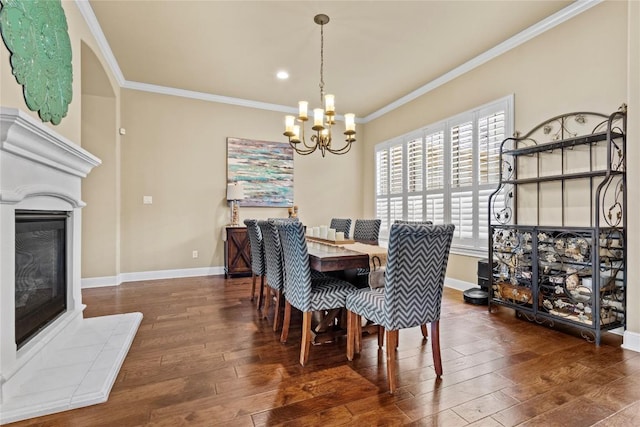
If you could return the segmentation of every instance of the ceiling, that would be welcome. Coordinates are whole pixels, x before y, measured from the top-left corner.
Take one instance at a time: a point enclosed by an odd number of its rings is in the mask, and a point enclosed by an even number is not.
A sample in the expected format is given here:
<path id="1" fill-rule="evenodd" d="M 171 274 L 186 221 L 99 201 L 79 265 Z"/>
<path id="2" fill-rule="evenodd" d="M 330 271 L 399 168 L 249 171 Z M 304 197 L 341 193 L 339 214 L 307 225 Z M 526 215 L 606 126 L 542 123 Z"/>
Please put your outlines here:
<path id="1" fill-rule="evenodd" d="M 572 1 L 280 1 L 90 0 L 91 7 L 125 80 L 295 108 L 298 100 L 309 100 L 310 107 L 319 106 L 320 52 L 320 27 L 312 19 L 318 13 L 327 14 L 331 20 L 325 27 L 324 78 L 326 92 L 335 94 L 337 113 L 353 112 L 359 117 L 365 117 L 458 67 L 569 5 Z M 286 82 L 277 80 L 275 74 L 280 69 L 288 70 L 290 77 Z"/>

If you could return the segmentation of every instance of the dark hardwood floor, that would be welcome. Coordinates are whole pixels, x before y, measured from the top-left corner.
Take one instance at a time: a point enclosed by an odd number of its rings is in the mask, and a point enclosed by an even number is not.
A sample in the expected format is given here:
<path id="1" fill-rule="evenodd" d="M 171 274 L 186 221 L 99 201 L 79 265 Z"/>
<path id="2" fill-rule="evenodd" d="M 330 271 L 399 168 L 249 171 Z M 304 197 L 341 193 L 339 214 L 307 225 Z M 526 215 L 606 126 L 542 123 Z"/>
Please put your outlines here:
<path id="1" fill-rule="evenodd" d="M 346 425 L 493 426 L 535 425 L 540 426 L 640 426 L 640 353 L 620 349 L 621 337 L 606 333 L 600 348 L 572 333 L 565 333 L 517 319 L 512 311 L 504 308 L 490 315 L 486 307 L 464 304 L 460 291 L 445 290 L 440 329 L 444 375 L 440 381 L 435 378 L 430 346 L 423 343 L 419 328 L 401 331 L 398 351 L 399 389 L 395 396 L 388 395 L 384 351 L 378 352 L 376 336 L 364 336 L 362 354 L 349 364 L 345 358 L 346 341 L 340 337 L 336 342 L 312 346 L 307 367 L 299 366 L 300 317 L 294 317 L 288 343 L 283 346 L 271 328 L 271 318 L 263 320 L 249 299 L 251 279 L 228 279 L 217 276 L 129 283 L 116 288 L 84 289 L 85 317 L 140 311 L 145 317 L 106 403 L 15 423 L 11 426 L 261 426 L 265 425 L 320 426 Z"/>

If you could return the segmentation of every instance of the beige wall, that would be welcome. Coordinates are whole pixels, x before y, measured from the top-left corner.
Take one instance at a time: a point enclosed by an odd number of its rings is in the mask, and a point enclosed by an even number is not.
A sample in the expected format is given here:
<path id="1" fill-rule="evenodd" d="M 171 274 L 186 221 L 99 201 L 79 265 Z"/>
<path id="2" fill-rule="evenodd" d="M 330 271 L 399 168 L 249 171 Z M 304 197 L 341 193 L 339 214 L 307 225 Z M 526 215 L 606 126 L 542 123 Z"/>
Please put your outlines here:
<path id="1" fill-rule="evenodd" d="M 515 130 L 526 131 L 547 118 L 572 111 L 595 111 L 609 113 L 617 109 L 627 98 L 626 68 L 627 46 L 627 4 L 623 2 L 605 2 L 454 80 L 386 115 L 365 125 L 367 137 L 365 142 L 364 167 L 364 215 L 374 215 L 374 190 L 373 151 L 376 144 L 513 93 L 515 97 Z M 477 258 L 465 256 L 452 256 L 447 274 L 454 279 L 475 283 Z M 607 59 L 596 61 L 599 57 Z"/>
<path id="2" fill-rule="evenodd" d="M 114 276 L 118 273 L 118 216 L 119 196 L 117 175 L 119 163 L 116 143 L 114 139 L 116 118 L 115 113 L 115 98 L 82 95 L 82 109 L 83 113 L 82 128 L 83 147 L 102 160 L 102 165 L 94 169 L 82 183 L 82 199 L 88 205 L 83 209 L 82 252 L 82 278 Z"/>
<path id="3" fill-rule="evenodd" d="M 122 142 L 122 273 L 223 265 L 222 227 L 229 222 L 229 210 L 225 199 L 227 167 L 226 137 L 234 137 L 285 142 L 282 133 L 284 114 L 266 111 L 130 90 L 124 90 L 122 98 L 122 125 L 128 130 Z M 294 203 L 299 206 L 299 216 L 305 224 L 327 224 L 332 216 L 358 217 L 361 213 L 361 197 L 360 148 L 357 144 L 350 153 L 340 156 L 329 155 L 323 159 L 318 152 L 308 156 L 294 155 Z M 240 219 L 287 216 L 287 208 L 241 208 Z M 153 196 L 153 205 L 142 205 L 144 195 Z M 199 259 L 192 259 L 192 250 L 199 250 Z"/>

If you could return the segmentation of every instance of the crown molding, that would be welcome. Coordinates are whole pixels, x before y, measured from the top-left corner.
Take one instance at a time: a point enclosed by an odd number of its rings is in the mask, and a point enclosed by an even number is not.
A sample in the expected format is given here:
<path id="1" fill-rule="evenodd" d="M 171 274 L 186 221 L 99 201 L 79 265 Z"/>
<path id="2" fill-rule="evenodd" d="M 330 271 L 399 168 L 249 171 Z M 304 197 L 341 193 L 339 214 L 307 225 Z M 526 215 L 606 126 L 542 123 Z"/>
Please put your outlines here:
<path id="1" fill-rule="evenodd" d="M 365 124 L 386 114 L 445 84 L 537 36 L 565 22 L 602 2 L 604 0 L 578 0 L 563 9 L 533 25 L 510 38 L 426 84 L 363 118 L 356 118 L 356 123 Z M 92 33 L 96 39 L 103 55 L 116 78 L 120 87 L 129 89 L 188 98 L 212 102 L 293 114 L 297 114 L 297 108 L 251 100 L 230 97 L 200 92 L 130 81 L 125 79 L 91 7 L 88 0 L 75 0 L 77 5 Z"/>
<path id="2" fill-rule="evenodd" d="M 579 0 L 526 29 L 470 60 L 384 107 L 364 117 L 363 119 L 365 123 L 374 120 L 427 93 L 443 85 L 485 63 L 501 55 L 535 37 L 563 23 L 602 2 L 602 0 Z"/>
<path id="3" fill-rule="evenodd" d="M 97 42 L 101 52 L 121 88 L 122 88 L 126 81 L 122 72 L 101 28 L 88 0 L 74 0 L 90 30 Z"/>

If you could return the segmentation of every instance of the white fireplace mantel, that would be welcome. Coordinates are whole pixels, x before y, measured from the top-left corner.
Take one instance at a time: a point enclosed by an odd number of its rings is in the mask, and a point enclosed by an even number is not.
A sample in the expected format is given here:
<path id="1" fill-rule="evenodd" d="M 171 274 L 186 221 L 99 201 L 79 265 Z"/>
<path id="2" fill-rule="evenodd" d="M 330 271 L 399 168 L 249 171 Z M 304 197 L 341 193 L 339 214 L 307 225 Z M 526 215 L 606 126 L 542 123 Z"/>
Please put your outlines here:
<path id="1" fill-rule="evenodd" d="M 81 290 L 81 210 L 85 205 L 81 198 L 81 183 L 91 170 L 102 163 L 99 159 L 19 109 L 0 107 L 0 424 L 105 401 L 143 316 L 139 312 L 84 320 Z M 64 211 L 70 213 L 67 225 L 67 311 L 59 316 L 18 350 L 15 339 L 15 210 L 35 210 Z"/>

